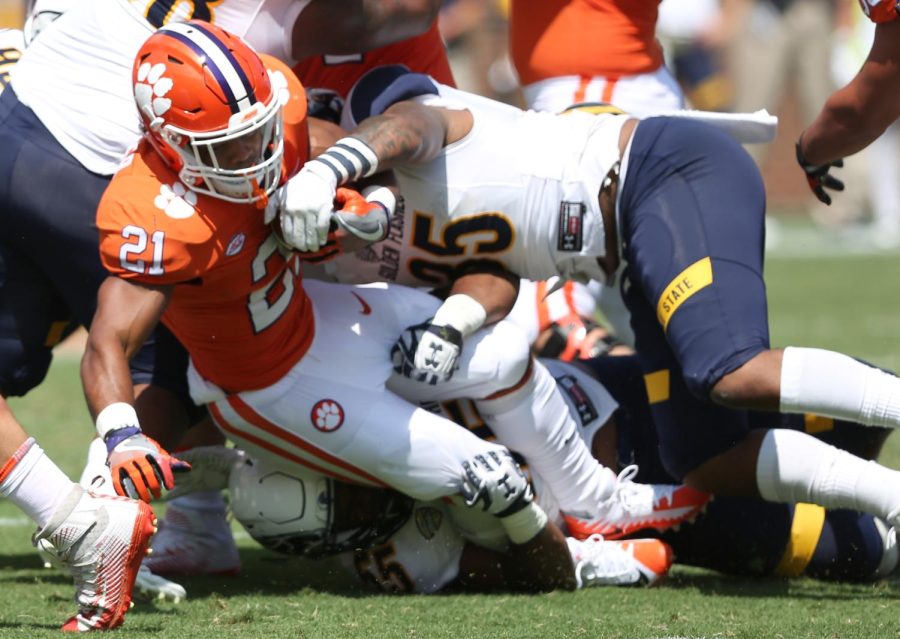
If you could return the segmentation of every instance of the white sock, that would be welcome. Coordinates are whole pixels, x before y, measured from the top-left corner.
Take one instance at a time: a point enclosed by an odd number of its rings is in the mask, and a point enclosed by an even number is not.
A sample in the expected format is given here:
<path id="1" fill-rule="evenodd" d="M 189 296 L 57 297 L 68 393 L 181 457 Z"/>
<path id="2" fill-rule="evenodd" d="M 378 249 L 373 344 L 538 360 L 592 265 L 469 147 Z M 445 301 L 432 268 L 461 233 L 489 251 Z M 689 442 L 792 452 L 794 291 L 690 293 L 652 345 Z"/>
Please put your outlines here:
<path id="1" fill-rule="evenodd" d="M 886 468 L 873 461 L 867 461 L 829 445 L 802 432 L 783 429 L 772 429 L 765 435 L 757 463 L 757 483 L 761 496 L 768 501 L 791 503 L 799 502 L 816 504 L 828 508 L 844 508 L 861 511 L 883 518 L 893 525 L 900 523 L 900 472 Z"/>
<path id="2" fill-rule="evenodd" d="M 72 490 L 73 483 L 44 452 L 33 438 L 29 438 L 5 464 L 0 472 L 0 496 L 7 497 L 28 515 L 40 528 L 44 528 L 59 505 Z"/>
<path id="3" fill-rule="evenodd" d="M 78 483 L 87 490 L 99 494 L 112 496 L 116 494 L 113 484 L 110 470 L 107 464 L 107 447 L 101 438 L 97 437 L 91 441 L 88 451 L 87 461 Z"/>
<path id="4" fill-rule="evenodd" d="M 600 504 L 611 495 L 616 483 L 616 474 L 593 458 L 588 447 L 578 433 L 578 426 L 549 371 L 539 361 L 533 361 L 531 376 L 519 389 L 496 399 L 480 400 L 475 404 L 501 443 L 525 457 L 531 469 L 540 475 L 564 512 L 589 517 L 596 516 Z"/>
<path id="5" fill-rule="evenodd" d="M 810 413 L 857 422 L 861 424 L 896 428 L 900 427 L 900 378 L 865 364 L 839 353 L 820 349 L 790 347 L 785 349 L 782 364 L 780 410 L 787 413 Z"/>

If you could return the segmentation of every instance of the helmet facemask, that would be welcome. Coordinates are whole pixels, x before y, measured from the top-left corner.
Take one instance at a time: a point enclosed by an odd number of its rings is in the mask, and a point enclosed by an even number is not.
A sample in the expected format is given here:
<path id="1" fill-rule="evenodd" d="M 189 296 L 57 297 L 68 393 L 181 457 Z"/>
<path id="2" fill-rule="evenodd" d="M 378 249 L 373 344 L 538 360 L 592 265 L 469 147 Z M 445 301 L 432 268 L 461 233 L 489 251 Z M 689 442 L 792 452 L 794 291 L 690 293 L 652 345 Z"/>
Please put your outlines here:
<path id="1" fill-rule="evenodd" d="M 282 74 L 269 72 L 273 93 L 269 106 L 257 101 L 251 108 L 232 115 L 226 129 L 204 132 L 187 131 L 170 124 L 164 124 L 159 131 L 163 140 L 177 152 L 183 163 L 178 177 L 194 191 L 231 202 L 242 203 L 256 202 L 271 195 L 279 186 L 284 149 L 283 106 L 287 101 L 287 83 Z"/>

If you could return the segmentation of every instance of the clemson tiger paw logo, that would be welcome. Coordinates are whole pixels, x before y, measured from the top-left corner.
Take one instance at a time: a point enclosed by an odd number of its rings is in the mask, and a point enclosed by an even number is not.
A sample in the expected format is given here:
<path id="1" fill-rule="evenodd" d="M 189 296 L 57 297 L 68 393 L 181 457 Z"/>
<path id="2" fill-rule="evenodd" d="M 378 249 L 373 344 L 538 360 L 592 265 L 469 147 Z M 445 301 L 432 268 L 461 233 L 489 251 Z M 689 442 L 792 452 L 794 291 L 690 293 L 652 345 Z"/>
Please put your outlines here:
<path id="1" fill-rule="evenodd" d="M 162 117 L 171 107 L 172 101 L 164 96 L 173 88 L 173 81 L 169 78 L 163 76 L 167 67 L 162 63 L 153 64 L 146 62 L 139 67 L 134 90 L 136 101 L 140 111 L 148 116 Z"/>
<path id="2" fill-rule="evenodd" d="M 154 198 L 154 205 L 159 209 L 165 212 L 167 216 L 176 219 L 185 219 L 190 217 L 194 214 L 198 199 L 196 193 L 187 189 L 183 184 L 177 182 L 170 185 L 162 184 L 160 188 L 160 193 Z"/>
<path id="3" fill-rule="evenodd" d="M 311 420 L 315 428 L 323 432 L 331 432 L 336 430 L 344 423 L 344 412 L 342 407 L 334 400 L 327 399 L 318 401 L 313 407 L 311 413 Z"/>

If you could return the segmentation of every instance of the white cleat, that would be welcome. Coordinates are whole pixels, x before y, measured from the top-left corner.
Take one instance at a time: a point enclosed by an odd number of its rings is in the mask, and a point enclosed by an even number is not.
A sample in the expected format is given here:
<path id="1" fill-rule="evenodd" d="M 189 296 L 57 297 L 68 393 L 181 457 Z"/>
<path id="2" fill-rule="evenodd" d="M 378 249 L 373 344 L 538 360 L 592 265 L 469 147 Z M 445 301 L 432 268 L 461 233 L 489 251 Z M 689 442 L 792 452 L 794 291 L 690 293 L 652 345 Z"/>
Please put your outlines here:
<path id="1" fill-rule="evenodd" d="M 55 552 L 51 552 L 72 576 L 76 586 L 76 601 L 80 610 L 62 626 L 62 631 L 83 631 L 112 629 L 122 624 L 131 603 L 131 591 L 141 562 L 145 555 L 151 537 L 156 530 L 156 519 L 149 505 L 125 498 L 93 495 L 75 484 L 47 525 L 34 536 L 35 544 L 46 541 Z"/>
<path id="2" fill-rule="evenodd" d="M 183 586 L 151 572 L 149 568 L 142 564 L 137 574 L 134 587 L 135 596 L 139 595 L 144 599 L 164 601 L 170 602 L 176 604 L 187 598 L 186 591 Z"/>
<path id="3" fill-rule="evenodd" d="M 237 548 L 224 511 L 206 511 L 186 508 L 173 501 L 169 506 L 152 545 L 152 554 L 146 558 L 145 564 L 155 575 L 234 575 L 239 573 L 241 564 Z"/>
<path id="4" fill-rule="evenodd" d="M 882 539 L 883 545 L 882 558 L 880 563 L 873 576 L 876 579 L 882 579 L 887 577 L 893 573 L 897 568 L 900 561 L 900 549 L 897 542 L 897 533 L 896 528 L 887 526 L 880 518 L 874 517 L 874 524 Z"/>
<path id="5" fill-rule="evenodd" d="M 622 541 L 606 541 L 599 535 L 593 535 L 587 539 L 581 541 L 571 538 L 566 538 L 574 564 L 577 588 L 611 585 L 617 586 L 630 585 L 653 585 L 668 573 L 673 561 L 672 549 L 663 541 L 656 539 L 641 539 Z"/>
<path id="6" fill-rule="evenodd" d="M 571 535 L 580 539 L 585 539 L 594 534 L 599 534 L 608 539 L 618 538 L 643 529 L 652 528 L 664 530 L 694 519 L 706 506 L 712 497 L 708 494 L 683 485 L 663 485 L 635 483 L 633 480 L 638 471 L 637 465 L 630 465 L 620 472 L 612 495 L 600 505 L 600 514 L 590 518 L 567 513 L 562 514 Z"/>

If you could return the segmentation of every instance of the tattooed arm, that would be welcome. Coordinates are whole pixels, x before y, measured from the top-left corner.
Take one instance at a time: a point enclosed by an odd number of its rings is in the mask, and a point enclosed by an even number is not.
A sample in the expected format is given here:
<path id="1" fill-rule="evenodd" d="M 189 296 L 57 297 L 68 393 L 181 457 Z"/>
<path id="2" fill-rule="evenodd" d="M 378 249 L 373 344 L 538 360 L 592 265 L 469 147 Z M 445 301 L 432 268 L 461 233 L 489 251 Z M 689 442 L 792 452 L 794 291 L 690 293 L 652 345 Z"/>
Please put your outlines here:
<path id="1" fill-rule="evenodd" d="M 472 113 L 467 110 L 454 110 L 424 105 L 413 101 L 403 101 L 390 106 L 382 115 L 374 116 L 364 121 L 349 135 L 360 140 L 370 147 L 378 159 L 378 170 L 385 170 L 406 164 L 421 164 L 433 160 L 445 146 L 462 138 L 471 130 L 473 122 Z"/>

